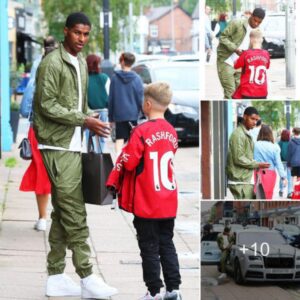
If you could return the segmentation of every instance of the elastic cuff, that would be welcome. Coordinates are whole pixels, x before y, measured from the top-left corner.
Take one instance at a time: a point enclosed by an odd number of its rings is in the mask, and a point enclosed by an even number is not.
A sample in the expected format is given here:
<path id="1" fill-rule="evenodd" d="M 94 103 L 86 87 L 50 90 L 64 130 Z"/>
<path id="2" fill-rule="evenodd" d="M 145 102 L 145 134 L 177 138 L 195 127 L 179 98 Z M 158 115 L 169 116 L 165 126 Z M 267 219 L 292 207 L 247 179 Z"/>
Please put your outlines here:
<path id="1" fill-rule="evenodd" d="M 77 271 L 77 273 L 81 279 L 85 278 L 89 276 L 93 273 L 91 268 L 90 270 L 86 270 L 78 272 L 80 271 Z"/>

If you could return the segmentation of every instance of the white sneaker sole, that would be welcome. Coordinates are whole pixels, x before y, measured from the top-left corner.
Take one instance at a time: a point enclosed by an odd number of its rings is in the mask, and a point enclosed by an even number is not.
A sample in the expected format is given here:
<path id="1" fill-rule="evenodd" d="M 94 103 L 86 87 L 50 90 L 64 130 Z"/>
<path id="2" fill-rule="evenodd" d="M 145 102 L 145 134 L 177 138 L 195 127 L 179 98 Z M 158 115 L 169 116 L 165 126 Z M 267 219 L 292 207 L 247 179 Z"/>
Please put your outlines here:
<path id="1" fill-rule="evenodd" d="M 55 292 L 55 291 L 52 292 L 46 291 L 46 296 L 51 297 L 74 297 L 81 296 L 81 290 L 79 290 L 76 294 L 75 292 L 71 293 L 66 291 Z"/>
<path id="2" fill-rule="evenodd" d="M 114 290 L 113 290 L 109 292 L 105 292 L 97 294 L 93 294 L 89 292 L 85 291 L 82 291 L 81 296 L 82 298 L 86 299 L 90 298 L 103 299 L 110 299 L 108 298 L 114 295 L 118 294 L 118 290 L 116 289 Z"/>

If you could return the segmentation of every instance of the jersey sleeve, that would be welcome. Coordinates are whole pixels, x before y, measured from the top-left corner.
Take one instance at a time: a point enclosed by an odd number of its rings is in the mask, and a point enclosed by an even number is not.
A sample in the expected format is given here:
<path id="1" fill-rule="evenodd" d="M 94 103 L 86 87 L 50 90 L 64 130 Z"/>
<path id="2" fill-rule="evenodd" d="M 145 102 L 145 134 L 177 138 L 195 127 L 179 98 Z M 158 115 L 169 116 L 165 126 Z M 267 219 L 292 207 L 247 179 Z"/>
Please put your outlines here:
<path id="1" fill-rule="evenodd" d="M 235 62 L 234 64 L 234 68 L 236 69 L 243 68 L 245 64 L 245 56 L 244 51 Z"/>
<path id="2" fill-rule="evenodd" d="M 122 151 L 122 159 L 124 166 L 126 170 L 130 171 L 137 167 L 143 155 L 144 149 L 144 144 L 142 136 L 139 134 L 138 130 L 133 130 L 132 134 L 128 142 L 125 146 Z"/>

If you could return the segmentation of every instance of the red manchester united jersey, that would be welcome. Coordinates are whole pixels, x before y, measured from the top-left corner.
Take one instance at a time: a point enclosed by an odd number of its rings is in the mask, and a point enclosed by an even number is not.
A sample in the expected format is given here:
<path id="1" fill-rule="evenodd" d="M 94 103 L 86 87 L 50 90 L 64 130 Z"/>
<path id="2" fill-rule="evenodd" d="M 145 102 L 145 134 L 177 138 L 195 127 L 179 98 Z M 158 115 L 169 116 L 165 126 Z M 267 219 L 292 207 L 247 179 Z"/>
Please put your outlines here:
<path id="1" fill-rule="evenodd" d="M 240 83 L 238 88 L 232 97 L 233 99 L 248 98 L 263 98 L 267 97 L 268 92 L 267 85 L 267 70 L 270 65 L 270 58 L 269 54 L 266 50 L 258 49 L 248 49 L 250 50 L 243 51 L 241 55 L 235 63 L 234 68 L 237 69 L 242 68 Z"/>
<path id="2" fill-rule="evenodd" d="M 133 197 L 133 213 L 138 217 L 154 219 L 169 218 L 175 218 L 177 210 L 177 186 L 174 175 L 173 160 L 178 147 L 177 134 L 173 127 L 165 119 L 150 120 L 136 127 L 133 131 L 127 144 L 122 151 L 122 159 L 124 167 L 127 171 L 135 170 L 135 179 Z"/>

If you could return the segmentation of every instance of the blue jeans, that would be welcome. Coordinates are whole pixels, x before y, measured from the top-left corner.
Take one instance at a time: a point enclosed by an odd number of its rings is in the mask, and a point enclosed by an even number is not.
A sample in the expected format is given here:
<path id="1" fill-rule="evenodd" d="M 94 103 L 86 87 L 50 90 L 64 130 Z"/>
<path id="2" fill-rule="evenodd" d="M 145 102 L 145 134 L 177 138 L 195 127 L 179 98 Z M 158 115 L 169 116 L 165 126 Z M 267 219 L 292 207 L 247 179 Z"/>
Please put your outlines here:
<path id="1" fill-rule="evenodd" d="M 93 136 L 93 142 L 95 149 L 96 152 L 99 153 L 103 153 L 105 148 L 105 138 L 103 137 L 97 136 Z M 100 109 L 98 110 L 94 110 L 94 112 L 98 112 L 99 114 L 99 119 L 103 122 L 107 122 L 108 120 L 108 110 L 106 109 Z M 89 131 L 87 128 L 85 131 L 87 144 L 88 143 Z M 96 139 L 97 137 L 99 141 L 99 144 Z"/>
<path id="2" fill-rule="evenodd" d="M 293 181 L 291 175 L 291 169 L 287 167 L 287 163 L 286 162 L 282 162 L 284 167 L 284 169 L 287 175 L 288 187 L 288 194 L 292 192 L 293 190 Z M 280 185 L 279 189 L 282 193 L 284 189 L 283 182 L 280 178 Z"/>

